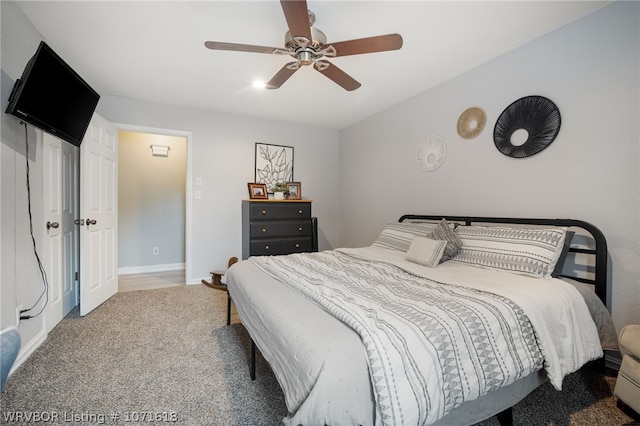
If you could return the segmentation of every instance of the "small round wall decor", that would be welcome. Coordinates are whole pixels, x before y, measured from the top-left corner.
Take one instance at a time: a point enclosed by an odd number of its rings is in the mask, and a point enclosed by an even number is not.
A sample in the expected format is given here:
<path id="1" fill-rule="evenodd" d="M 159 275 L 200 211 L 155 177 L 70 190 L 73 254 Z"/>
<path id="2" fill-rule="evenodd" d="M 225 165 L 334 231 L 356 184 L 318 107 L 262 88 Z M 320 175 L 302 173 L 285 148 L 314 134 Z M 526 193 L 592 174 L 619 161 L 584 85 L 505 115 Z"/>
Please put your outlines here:
<path id="1" fill-rule="evenodd" d="M 470 139 L 475 137 L 481 133 L 485 126 L 486 122 L 486 116 L 483 110 L 477 107 L 472 107 L 462 113 L 458 120 L 457 127 L 458 134 L 465 139 Z"/>
<path id="2" fill-rule="evenodd" d="M 497 119 L 494 130 L 494 142 L 498 150 L 505 155 L 515 158 L 523 158 L 535 155 L 543 150 L 553 142 L 559 131 L 561 124 L 561 118 L 559 110 L 555 104 L 547 98 L 540 96 L 528 96 L 517 100 L 508 106 Z"/>
<path id="3" fill-rule="evenodd" d="M 424 171 L 433 171 L 440 167 L 444 161 L 446 156 L 446 144 L 443 138 L 438 135 L 430 135 L 424 141 L 419 144 L 416 154 L 416 162 L 419 168 Z"/>

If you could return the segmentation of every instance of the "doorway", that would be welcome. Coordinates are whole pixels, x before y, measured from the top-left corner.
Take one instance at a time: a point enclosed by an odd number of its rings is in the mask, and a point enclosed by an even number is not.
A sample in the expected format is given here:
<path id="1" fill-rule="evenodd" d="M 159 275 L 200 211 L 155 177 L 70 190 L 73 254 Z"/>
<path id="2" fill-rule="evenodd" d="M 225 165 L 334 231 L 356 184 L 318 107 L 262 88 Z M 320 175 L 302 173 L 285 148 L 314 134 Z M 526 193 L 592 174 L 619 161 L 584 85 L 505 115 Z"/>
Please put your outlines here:
<path id="1" fill-rule="evenodd" d="M 44 215 L 47 222 L 44 244 L 47 268 L 50 272 L 47 289 L 49 297 L 46 301 L 46 327 L 48 332 L 68 313 L 79 304 L 80 315 L 84 316 L 117 292 L 117 231 L 117 129 L 100 115 L 94 114 L 89 124 L 82 144 L 79 148 L 46 133 L 42 133 L 42 158 L 44 179 L 43 194 Z"/>
<path id="2" fill-rule="evenodd" d="M 190 135 L 182 132 L 119 125 L 118 192 L 118 261 L 119 291 L 128 291 L 140 289 L 160 288 L 186 284 L 190 262 L 188 250 L 190 214 L 188 175 L 190 169 L 188 159 Z"/>

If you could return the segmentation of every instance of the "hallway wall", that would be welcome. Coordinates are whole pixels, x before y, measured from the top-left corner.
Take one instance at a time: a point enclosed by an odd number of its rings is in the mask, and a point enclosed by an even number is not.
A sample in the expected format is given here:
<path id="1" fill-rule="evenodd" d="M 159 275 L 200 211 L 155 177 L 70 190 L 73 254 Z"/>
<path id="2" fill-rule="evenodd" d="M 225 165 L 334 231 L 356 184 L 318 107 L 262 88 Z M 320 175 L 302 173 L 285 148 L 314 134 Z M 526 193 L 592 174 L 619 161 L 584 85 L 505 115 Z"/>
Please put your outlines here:
<path id="1" fill-rule="evenodd" d="M 118 233 L 119 245 L 118 265 L 120 273 L 146 272 L 162 270 L 183 269 L 185 261 L 185 218 L 187 141 L 185 137 L 144 133 L 121 130 L 119 134 L 119 178 L 118 213 L 119 229 Z M 151 144 L 169 147 L 168 157 L 152 156 Z"/>

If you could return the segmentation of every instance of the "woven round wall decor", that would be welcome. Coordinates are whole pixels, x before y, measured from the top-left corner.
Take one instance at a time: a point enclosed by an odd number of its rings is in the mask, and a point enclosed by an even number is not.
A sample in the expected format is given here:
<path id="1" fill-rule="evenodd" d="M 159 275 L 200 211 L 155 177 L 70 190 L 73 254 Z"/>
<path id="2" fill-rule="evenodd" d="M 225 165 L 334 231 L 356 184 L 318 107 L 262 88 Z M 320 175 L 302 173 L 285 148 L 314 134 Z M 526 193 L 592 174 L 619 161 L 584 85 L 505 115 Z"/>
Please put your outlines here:
<path id="1" fill-rule="evenodd" d="M 440 135 L 429 135 L 424 141 L 419 144 L 416 154 L 416 162 L 419 168 L 424 171 L 433 171 L 440 167 L 446 158 L 446 142 Z"/>
<path id="2" fill-rule="evenodd" d="M 475 137 L 481 133 L 485 126 L 486 122 L 486 116 L 483 110 L 477 107 L 473 107 L 464 111 L 458 119 L 457 128 L 458 134 L 465 139 L 470 139 Z"/>
<path id="3" fill-rule="evenodd" d="M 528 96 L 517 100 L 508 106 L 497 119 L 494 129 L 494 142 L 498 150 L 505 155 L 515 158 L 523 158 L 535 155 L 543 150 L 552 143 L 558 134 L 561 124 L 561 118 L 559 110 L 555 104 L 547 98 L 540 96 Z M 514 144 L 511 137 L 516 131 L 526 135 L 526 140 L 521 144 Z"/>

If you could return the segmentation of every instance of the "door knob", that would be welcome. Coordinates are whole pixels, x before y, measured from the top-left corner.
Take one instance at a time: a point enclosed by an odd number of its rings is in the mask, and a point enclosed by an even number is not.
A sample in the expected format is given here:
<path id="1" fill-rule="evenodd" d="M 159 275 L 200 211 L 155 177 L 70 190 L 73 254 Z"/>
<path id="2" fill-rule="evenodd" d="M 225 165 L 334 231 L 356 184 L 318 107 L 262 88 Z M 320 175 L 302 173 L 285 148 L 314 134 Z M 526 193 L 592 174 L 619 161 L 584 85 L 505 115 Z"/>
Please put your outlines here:
<path id="1" fill-rule="evenodd" d="M 52 228 L 57 229 L 59 227 L 59 223 L 57 222 L 50 222 L 48 221 L 46 225 L 46 226 L 48 230 Z"/>
<path id="2" fill-rule="evenodd" d="M 92 225 L 94 225 L 98 222 L 94 219 L 87 219 L 86 222 L 87 226 Z"/>

